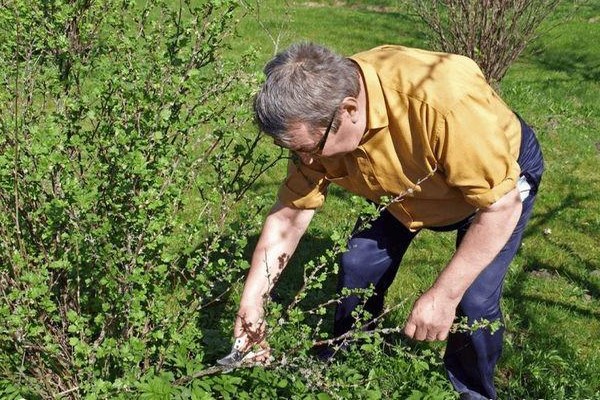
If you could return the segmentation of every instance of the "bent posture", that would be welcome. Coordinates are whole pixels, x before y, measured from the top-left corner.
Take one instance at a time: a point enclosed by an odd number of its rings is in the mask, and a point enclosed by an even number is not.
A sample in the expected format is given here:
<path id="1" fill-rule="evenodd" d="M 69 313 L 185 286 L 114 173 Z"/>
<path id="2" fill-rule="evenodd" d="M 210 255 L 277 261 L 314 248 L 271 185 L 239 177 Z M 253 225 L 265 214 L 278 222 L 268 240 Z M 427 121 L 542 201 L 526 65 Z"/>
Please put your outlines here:
<path id="1" fill-rule="evenodd" d="M 412 239 L 423 229 L 457 232 L 456 251 L 430 288 L 416 300 L 403 331 L 414 340 L 448 340 L 444 360 L 449 379 L 462 398 L 496 398 L 492 375 L 502 348 L 502 330 L 493 334 L 487 328 L 471 333 L 449 333 L 455 316 L 466 316 L 468 321 L 501 319 L 500 300 L 504 277 L 521 241 L 523 230 L 530 216 L 543 169 L 542 155 L 533 131 L 494 93 L 476 64 L 466 57 L 395 46 L 383 46 L 345 58 L 312 43 L 295 44 L 271 60 L 265 68 L 266 80 L 255 99 L 256 120 L 263 131 L 273 137 L 275 143 L 293 151 L 287 177 L 278 191 L 278 201 L 267 216 L 244 288 L 234 334 L 249 343 L 263 340 L 263 301 L 309 225 L 315 210 L 323 204 L 329 183 L 336 184 L 375 203 L 404 194 L 401 201 L 392 202 L 367 229 L 357 230 L 350 240 L 347 252 L 342 255 L 339 288 L 375 288 L 375 294 L 365 305 L 373 316 L 382 312 L 384 296 Z M 333 331 L 337 337 L 353 327 L 352 312 L 360 300 L 353 296 L 344 299 L 336 311 Z"/>

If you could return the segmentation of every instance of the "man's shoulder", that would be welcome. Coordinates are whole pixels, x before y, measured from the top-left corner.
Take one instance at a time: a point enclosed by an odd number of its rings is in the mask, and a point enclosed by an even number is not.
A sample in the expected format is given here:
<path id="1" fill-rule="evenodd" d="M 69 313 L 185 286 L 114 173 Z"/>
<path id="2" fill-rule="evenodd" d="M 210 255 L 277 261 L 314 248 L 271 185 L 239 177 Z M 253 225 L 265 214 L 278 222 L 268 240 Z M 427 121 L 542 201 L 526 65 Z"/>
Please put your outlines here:
<path id="1" fill-rule="evenodd" d="M 450 53 L 440 52 L 398 45 L 382 45 L 371 49 L 357 53 L 349 58 L 368 62 L 375 66 L 381 65 L 386 67 L 395 66 L 399 68 L 403 65 L 427 68 L 459 68 L 470 67 L 475 70 L 479 69 L 475 62 L 471 59 L 465 56 Z M 402 61 L 405 64 L 397 64 Z"/>
<path id="2" fill-rule="evenodd" d="M 369 65 L 377 75 L 384 91 L 392 91 L 398 94 L 421 100 L 435 106 L 445 107 L 471 92 L 483 90 L 488 86 L 483 74 L 475 62 L 467 57 L 455 54 L 431 51 L 396 45 L 383 45 L 354 55 L 350 57 L 361 66 Z"/>

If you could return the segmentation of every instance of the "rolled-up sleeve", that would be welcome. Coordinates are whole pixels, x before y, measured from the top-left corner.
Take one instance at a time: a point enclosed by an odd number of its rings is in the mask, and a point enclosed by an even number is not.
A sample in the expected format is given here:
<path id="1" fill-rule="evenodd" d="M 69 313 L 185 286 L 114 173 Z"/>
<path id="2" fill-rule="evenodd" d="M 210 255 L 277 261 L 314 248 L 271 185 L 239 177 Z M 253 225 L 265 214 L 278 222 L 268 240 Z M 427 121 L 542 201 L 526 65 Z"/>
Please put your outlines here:
<path id="1" fill-rule="evenodd" d="M 445 116 L 438 125 L 436 152 L 440 165 L 443 169 L 448 185 L 459 188 L 468 203 L 478 208 L 488 207 L 514 188 L 521 172 L 517 160 L 518 155 L 511 147 L 506 134 L 503 130 L 513 128 L 504 122 L 506 114 L 511 112 L 497 95 L 491 90 L 471 95 L 457 102 Z"/>
<path id="2" fill-rule="evenodd" d="M 278 195 L 279 201 L 284 205 L 291 207 L 302 209 L 314 209 L 322 206 L 325 199 L 329 182 L 325 178 L 326 173 L 321 165 L 315 162 L 310 167 L 293 158 L 288 163 L 288 173 L 286 178 L 279 188 Z"/>

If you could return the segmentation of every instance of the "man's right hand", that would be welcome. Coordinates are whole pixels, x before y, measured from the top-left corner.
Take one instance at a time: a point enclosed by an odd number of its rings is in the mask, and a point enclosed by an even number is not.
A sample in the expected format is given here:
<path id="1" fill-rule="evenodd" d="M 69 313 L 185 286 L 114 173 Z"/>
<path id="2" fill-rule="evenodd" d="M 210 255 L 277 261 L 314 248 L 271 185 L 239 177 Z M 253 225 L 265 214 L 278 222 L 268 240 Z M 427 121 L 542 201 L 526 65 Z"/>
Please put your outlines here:
<path id="1" fill-rule="evenodd" d="M 240 302 L 240 307 L 236 317 L 234 330 L 235 342 L 235 349 L 243 353 L 248 353 L 256 344 L 260 348 L 255 357 L 249 356 L 253 360 L 260 361 L 259 354 L 267 354 L 264 359 L 267 359 L 270 351 L 265 341 L 266 331 L 266 323 L 264 319 L 263 301 L 270 291 L 293 253 L 300 239 L 306 230 L 315 212 L 315 209 L 300 209 L 287 206 L 277 202 L 269 212 L 251 260 L 251 267 L 247 276 Z"/>
<path id="2" fill-rule="evenodd" d="M 246 335 L 248 339 L 248 345 L 240 350 L 245 351 L 250 346 L 255 343 L 259 343 L 264 338 L 265 332 L 264 310 L 262 306 L 258 304 L 252 305 L 241 305 L 237 314 L 234 329 L 234 335 L 237 339 Z"/>
<path id="3" fill-rule="evenodd" d="M 240 348 L 236 349 L 244 353 L 250 351 L 254 345 L 258 345 L 260 349 L 256 353 L 256 355 L 250 357 L 248 361 L 255 362 L 268 362 L 270 355 L 270 348 L 265 340 L 266 332 L 266 323 L 264 320 L 264 310 L 262 305 L 242 305 L 238 311 L 236 318 L 234 329 L 234 336 Z"/>

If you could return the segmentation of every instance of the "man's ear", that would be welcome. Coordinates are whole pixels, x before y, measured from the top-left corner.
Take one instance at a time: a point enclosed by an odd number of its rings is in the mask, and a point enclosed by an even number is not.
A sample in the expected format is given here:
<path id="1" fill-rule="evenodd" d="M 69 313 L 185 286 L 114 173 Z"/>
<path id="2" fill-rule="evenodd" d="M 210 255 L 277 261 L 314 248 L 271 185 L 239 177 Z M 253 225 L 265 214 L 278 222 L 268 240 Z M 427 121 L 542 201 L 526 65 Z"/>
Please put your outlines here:
<path id="1" fill-rule="evenodd" d="M 354 97 L 347 97 L 342 100 L 341 106 L 342 114 L 347 114 L 353 123 L 357 122 L 359 118 L 359 105 L 358 100 Z"/>

